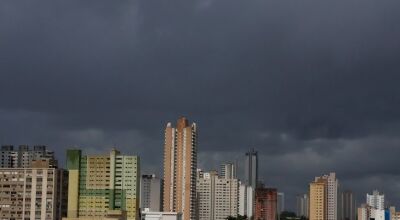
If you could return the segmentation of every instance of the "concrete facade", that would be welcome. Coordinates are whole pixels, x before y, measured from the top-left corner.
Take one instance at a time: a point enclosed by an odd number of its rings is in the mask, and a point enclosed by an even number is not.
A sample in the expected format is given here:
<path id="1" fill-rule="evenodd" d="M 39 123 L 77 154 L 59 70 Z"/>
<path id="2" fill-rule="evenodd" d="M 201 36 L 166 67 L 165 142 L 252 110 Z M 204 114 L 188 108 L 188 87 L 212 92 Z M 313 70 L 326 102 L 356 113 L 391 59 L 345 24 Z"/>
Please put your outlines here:
<path id="1" fill-rule="evenodd" d="M 50 162 L 48 167 L 57 168 L 57 160 L 55 160 L 53 151 L 49 151 L 46 146 L 40 145 L 36 145 L 31 148 L 27 145 L 21 145 L 16 148 L 12 145 L 2 145 L 0 153 L 0 168 L 30 168 L 32 165 L 32 161 L 46 159 Z"/>
<path id="2" fill-rule="evenodd" d="M 148 211 L 158 212 L 162 211 L 162 179 L 161 179 L 157 177 L 153 174 L 153 175 L 141 175 L 140 194 L 141 194 L 140 199 L 140 208 L 143 210 L 147 208 L 150 210 Z"/>
<path id="3" fill-rule="evenodd" d="M 195 123 L 189 124 L 189 121 L 183 117 L 177 120 L 176 128 L 172 127 L 171 123 L 167 124 L 165 131 L 164 160 L 164 166 L 163 211 L 170 212 L 181 212 L 183 220 L 192 220 L 197 219 L 196 214 L 196 181 L 197 159 L 197 127 Z"/>
<path id="4" fill-rule="evenodd" d="M 300 217 L 303 216 L 307 218 L 309 218 L 309 198 L 308 194 L 301 194 L 296 196 L 296 215 Z"/>
<path id="5" fill-rule="evenodd" d="M 66 192 L 67 188 L 66 183 L 66 174 L 64 170 L 60 170 L 53 168 L 0 168 L 0 219 L 7 219 L 23 220 L 28 219 L 53 220 L 59 220 L 66 215 Z"/>
<path id="6" fill-rule="evenodd" d="M 145 209 L 142 213 L 142 220 L 182 220 L 182 215 L 181 213 L 171 212 L 153 212 L 148 209 Z"/>
<path id="7" fill-rule="evenodd" d="M 336 177 L 336 174 L 332 172 L 328 175 L 324 175 L 319 177 L 315 177 L 315 182 L 324 182 L 325 184 L 325 191 L 326 189 L 325 200 L 324 219 L 329 220 L 337 220 L 338 214 L 338 189 L 339 183 Z M 310 219 L 311 217 L 311 205 L 310 203 Z M 311 200 L 311 193 L 310 195 L 310 202 Z"/>
<path id="8" fill-rule="evenodd" d="M 378 209 L 383 210 L 384 208 L 385 197 L 383 193 L 382 195 L 378 190 L 374 190 L 372 194 L 367 194 L 366 197 L 366 204 L 370 206 L 375 209 Z"/>
<path id="9" fill-rule="evenodd" d="M 271 188 L 257 188 L 255 191 L 255 212 L 254 219 L 257 220 L 276 220 L 277 218 L 277 189 Z"/>
<path id="10" fill-rule="evenodd" d="M 223 163 L 225 164 L 221 164 L 220 169 L 220 177 L 222 178 L 231 179 L 235 179 L 237 178 L 236 171 L 236 165 L 233 163 Z"/>
<path id="11" fill-rule="evenodd" d="M 253 149 L 246 153 L 245 162 L 245 184 L 252 187 L 254 189 L 256 189 L 258 184 L 258 152 Z"/>
<path id="12" fill-rule="evenodd" d="M 255 193 L 252 187 L 247 185 L 243 183 L 240 183 L 239 186 L 239 201 L 238 214 L 242 216 L 246 216 L 249 217 L 250 220 L 253 215 L 254 205 L 255 202 L 254 197 Z"/>
<path id="13" fill-rule="evenodd" d="M 139 219 L 139 206 L 140 164 L 139 157 L 122 155 L 117 150 L 112 150 L 109 155 L 87 156 L 83 156 L 80 150 L 67 150 L 67 167 L 69 171 L 68 211 L 66 219 L 70 220 L 81 219 L 89 219 L 93 218 L 100 219 L 122 219 L 135 220 Z"/>
<path id="14" fill-rule="evenodd" d="M 197 198 L 198 206 L 199 220 L 223 220 L 230 216 L 236 217 L 238 213 L 238 208 L 239 184 L 237 179 L 222 177 L 217 175 L 217 172 L 213 171 L 200 174 L 198 174 L 197 185 L 196 187 L 197 191 Z"/>
<path id="15" fill-rule="evenodd" d="M 320 179 L 310 183 L 309 190 L 309 219 L 312 220 L 325 220 L 327 219 L 326 214 L 326 209 L 327 203 L 326 205 L 327 193 L 327 181 L 323 179 Z"/>
<path id="16" fill-rule="evenodd" d="M 340 211 L 341 209 L 340 218 L 342 220 L 355 220 L 356 218 L 356 209 L 355 198 L 353 192 L 349 191 L 345 191 L 341 193 L 341 206 Z"/>

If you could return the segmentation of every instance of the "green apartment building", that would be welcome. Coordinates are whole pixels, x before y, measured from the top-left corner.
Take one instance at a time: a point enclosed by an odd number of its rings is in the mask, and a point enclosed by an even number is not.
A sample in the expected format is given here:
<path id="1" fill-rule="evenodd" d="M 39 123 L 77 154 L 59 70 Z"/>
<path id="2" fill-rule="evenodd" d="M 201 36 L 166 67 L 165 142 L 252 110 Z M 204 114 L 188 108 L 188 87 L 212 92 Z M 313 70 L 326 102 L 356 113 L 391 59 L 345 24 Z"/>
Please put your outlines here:
<path id="1" fill-rule="evenodd" d="M 118 151 L 114 149 L 107 155 L 83 156 L 81 150 L 74 149 L 67 151 L 67 168 L 69 172 L 68 201 L 67 220 L 115 219 L 120 220 L 139 220 L 139 202 L 140 162 L 138 156 L 131 156 L 121 155 Z"/>

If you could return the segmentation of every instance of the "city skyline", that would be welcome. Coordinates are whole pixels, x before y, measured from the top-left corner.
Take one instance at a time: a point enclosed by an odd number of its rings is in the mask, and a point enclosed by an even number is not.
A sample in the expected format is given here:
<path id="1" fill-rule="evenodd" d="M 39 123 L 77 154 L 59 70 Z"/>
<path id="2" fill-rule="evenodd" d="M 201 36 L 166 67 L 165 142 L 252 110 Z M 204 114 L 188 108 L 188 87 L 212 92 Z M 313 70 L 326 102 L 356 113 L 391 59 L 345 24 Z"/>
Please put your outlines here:
<path id="1" fill-rule="evenodd" d="M 296 195 L 305 193 L 313 177 L 335 171 L 342 186 L 353 191 L 359 204 L 374 188 L 384 192 L 388 201 L 400 208 L 400 171 L 397 157 L 400 153 L 400 86 L 400 52 L 399 1 L 352 0 L 348 1 L 244 1 L 240 0 L 146 1 L 48 1 L 0 1 L 0 143 L 6 145 L 47 145 L 56 154 L 59 166 L 65 166 L 65 149 L 77 146 L 91 155 L 105 153 L 115 146 L 124 154 L 141 156 L 143 173 L 162 175 L 164 129 L 167 122 L 185 116 L 199 125 L 198 150 L 198 167 L 206 170 L 217 169 L 220 163 L 238 161 L 238 176 L 244 176 L 243 155 L 248 149 L 256 148 L 259 158 L 259 180 L 285 194 L 286 207 L 295 210 Z"/>

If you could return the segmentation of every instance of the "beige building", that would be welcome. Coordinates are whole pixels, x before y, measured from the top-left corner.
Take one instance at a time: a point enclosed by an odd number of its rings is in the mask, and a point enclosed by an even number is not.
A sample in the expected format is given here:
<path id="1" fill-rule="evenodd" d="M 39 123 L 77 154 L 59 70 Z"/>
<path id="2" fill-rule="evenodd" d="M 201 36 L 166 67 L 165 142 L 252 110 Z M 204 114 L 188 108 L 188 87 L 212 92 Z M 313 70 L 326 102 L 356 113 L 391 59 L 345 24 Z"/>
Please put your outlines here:
<path id="1" fill-rule="evenodd" d="M 319 176 L 315 178 L 314 182 L 310 184 L 310 213 L 310 220 L 337 220 L 338 210 L 338 188 L 339 184 L 336 178 L 336 174 L 333 172 L 328 175 Z M 313 195 L 316 197 L 312 198 L 312 196 Z M 311 194 L 311 191 L 313 191 L 313 194 Z M 312 202 L 314 206 L 312 208 Z"/>
<path id="2" fill-rule="evenodd" d="M 325 179 L 316 179 L 314 182 L 310 183 L 309 190 L 309 196 L 310 194 L 309 203 L 310 201 L 309 208 L 309 219 L 312 220 L 327 220 L 327 212 L 326 214 L 327 206 L 327 180 Z"/>
<path id="3" fill-rule="evenodd" d="M 217 172 L 213 171 L 204 173 L 199 171 L 196 188 L 197 192 L 198 210 L 199 216 L 199 220 L 223 220 L 230 216 L 236 217 L 238 213 L 239 195 L 239 184 L 238 180 L 233 178 L 229 178 L 225 175 L 226 176 L 218 176 Z"/>
<path id="4" fill-rule="evenodd" d="M 151 211 L 147 208 L 145 208 L 142 213 L 141 219 L 144 220 L 182 220 L 182 215 L 181 213 L 171 212 L 157 212 Z"/>
<path id="5" fill-rule="evenodd" d="M 139 158 L 135 156 L 122 155 L 114 149 L 109 154 L 85 156 L 81 154 L 81 150 L 67 150 L 67 167 L 69 171 L 68 205 L 67 220 L 90 220 L 94 219 L 99 220 L 103 219 L 134 220 L 139 220 L 139 189 L 140 171 Z"/>
<path id="6" fill-rule="evenodd" d="M 60 220 L 66 213 L 66 192 L 67 188 L 66 181 L 67 176 L 65 171 L 54 168 L 42 168 L 0 168 L 0 219 L 6 219 L 23 220 L 27 219 L 44 220 Z"/>
<path id="7" fill-rule="evenodd" d="M 182 220 L 191 220 L 196 219 L 196 194 L 196 180 L 197 158 L 197 127 L 195 123 L 189 124 L 189 122 L 186 118 L 182 117 L 177 122 L 176 128 L 172 127 L 171 123 L 167 124 L 165 131 L 164 162 L 164 182 L 163 211 L 168 212 L 182 212 Z"/>

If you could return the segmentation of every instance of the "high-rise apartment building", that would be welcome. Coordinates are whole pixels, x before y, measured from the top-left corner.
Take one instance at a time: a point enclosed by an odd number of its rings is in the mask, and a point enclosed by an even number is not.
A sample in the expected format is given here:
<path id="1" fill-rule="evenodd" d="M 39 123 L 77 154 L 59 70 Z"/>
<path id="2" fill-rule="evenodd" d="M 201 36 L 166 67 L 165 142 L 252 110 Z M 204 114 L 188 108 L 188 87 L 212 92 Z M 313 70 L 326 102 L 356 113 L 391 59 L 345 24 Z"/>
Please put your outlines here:
<path id="1" fill-rule="evenodd" d="M 367 204 L 362 204 L 361 207 L 358 208 L 358 220 L 372 220 L 370 219 L 379 220 L 385 220 L 388 218 L 385 218 L 385 210 L 383 209 L 377 209 Z M 388 211 L 389 213 L 389 210 Z"/>
<path id="2" fill-rule="evenodd" d="M 122 155 L 114 149 L 109 154 L 103 155 L 83 156 L 80 150 L 67 150 L 67 167 L 69 171 L 68 204 L 67 220 L 100 219 L 104 219 L 109 218 L 135 220 L 139 219 L 139 195 L 140 173 L 139 157 L 133 156 Z"/>
<path id="3" fill-rule="evenodd" d="M 160 212 L 162 209 L 162 179 L 161 179 L 157 177 L 153 174 L 154 175 L 142 175 L 141 177 L 140 192 L 140 207 L 142 210 L 147 209 L 152 212 Z"/>
<path id="4" fill-rule="evenodd" d="M 278 216 L 280 216 L 280 215 L 284 210 L 285 212 L 285 197 L 283 192 L 278 192 L 277 195 L 277 208 Z"/>
<path id="5" fill-rule="evenodd" d="M 358 209 L 358 210 L 357 213 L 358 211 L 357 217 L 358 215 L 358 220 L 369 220 L 371 217 L 371 207 L 366 204 L 362 204 Z"/>
<path id="6" fill-rule="evenodd" d="M 326 215 L 327 209 L 327 180 L 325 179 L 318 179 L 313 182 L 310 183 L 309 190 L 309 219 L 312 220 L 325 220 L 327 219 Z"/>
<path id="7" fill-rule="evenodd" d="M 257 187 L 258 181 L 258 152 L 253 149 L 246 153 L 245 164 L 245 184 L 252 187 L 254 189 L 258 188 Z"/>
<path id="8" fill-rule="evenodd" d="M 205 172 L 198 175 L 196 190 L 197 188 L 197 194 L 198 210 L 199 220 L 224 220 L 230 216 L 236 217 L 238 213 L 238 206 L 239 184 L 237 179 L 218 176 L 217 172 L 213 171 L 209 172 Z"/>
<path id="9" fill-rule="evenodd" d="M 392 207 L 389 207 L 390 220 L 400 220 L 400 212 L 396 211 L 396 208 L 394 206 L 390 206 Z M 386 220 L 386 218 L 384 219 Z"/>
<path id="10" fill-rule="evenodd" d="M 300 217 L 303 216 L 307 218 L 309 218 L 309 198 L 308 194 L 304 194 L 300 195 L 297 195 L 296 198 L 296 215 Z"/>
<path id="11" fill-rule="evenodd" d="M 366 199 L 367 205 L 368 205 L 375 209 L 383 210 L 384 208 L 384 203 L 385 199 L 384 198 L 384 194 L 381 194 L 378 190 L 374 190 L 372 194 L 368 194 L 366 195 Z"/>
<path id="12" fill-rule="evenodd" d="M 186 118 L 182 117 L 177 122 L 176 128 L 172 127 L 171 123 L 167 124 L 165 131 L 164 162 L 164 183 L 163 210 L 166 212 L 181 212 L 183 220 L 191 220 L 196 219 L 196 181 L 197 159 L 197 127 L 195 123 L 189 124 L 189 122 Z"/>
<path id="13" fill-rule="evenodd" d="M 8 219 L 23 220 L 27 219 L 44 220 L 60 220 L 66 215 L 67 191 L 67 172 L 64 170 L 53 168 L 37 166 L 38 167 L 24 168 L 0 168 L 0 219 Z"/>
<path id="14" fill-rule="evenodd" d="M 257 220 L 276 220 L 277 218 L 277 189 L 272 188 L 268 188 L 260 187 L 255 190 L 255 212 L 254 219 Z"/>
<path id="15" fill-rule="evenodd" d="M 47 147 L 42 145 L 35 145 L 32 150 L 28 145 L 20 145 L 17 149 L 12 145 L 2 145 L 1 148 L 1 153 L 0 168 L 30 168 L 32 161 L 37 160 L 48 159 L 50 166 L 56 168 L 57 166 L 57 162 L 54 157 L 54 152 L 47 150 Z"/>
<path id="16" fill-rule="evenodd" d="M 239 185 L 239 207 L 238 214 L 242 216 L 246 216 L 250 219 L 252 219 L 254 210 L 254 205 L 255 201 L 254 197 L 255 193 L 253 188 L 250 186 L 245 185 L 247 184 L 241 183 Z"/>
<path id="17" fill-rule="evenodd" d="M 220 169 L 220 177 L 229 179 L 236 178 L 237 178 L 236 173 L 236 165 L 233 163 L 223 163 L 225 164 L 221 164 Z"/>
<path id="18" fill-rule="evenodd" d="M 348 190 L 341 193 L 341 199 L 340 207 L 341 205 L 340 212 L 340 220 L 356 220 L 356 207 L 354 195 L 352 191 L 351 191 Z"/>
<path id="19" fill-rule="evenodd" d="M 321 181 L 326 183 L 326 198 L 325 205 L 326 203 L 326 208 L 324 211 L 326 220 L 337 220 L 338 210 L 338 186 L 339 184 L 335 173 L 331 173 L 328 175 L 324 175 L 319 177 L 315 177 L 315 182 L 319 182 L 321 179 Z M 310 202 L 312 198 L 310 193 Z M 310 219 L 311 217 L 311 210 L 310 212 Z M 311 205 L 310 203 L 310 207 L 311 209 Z"/>

